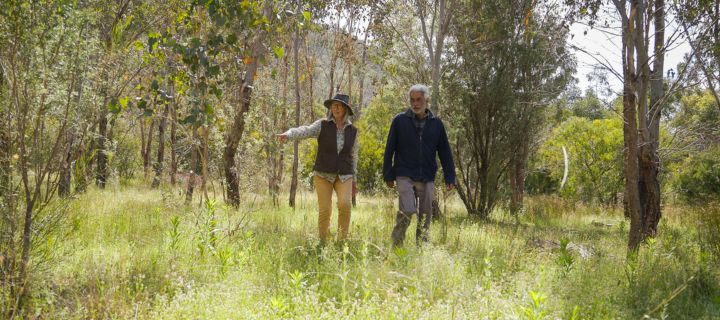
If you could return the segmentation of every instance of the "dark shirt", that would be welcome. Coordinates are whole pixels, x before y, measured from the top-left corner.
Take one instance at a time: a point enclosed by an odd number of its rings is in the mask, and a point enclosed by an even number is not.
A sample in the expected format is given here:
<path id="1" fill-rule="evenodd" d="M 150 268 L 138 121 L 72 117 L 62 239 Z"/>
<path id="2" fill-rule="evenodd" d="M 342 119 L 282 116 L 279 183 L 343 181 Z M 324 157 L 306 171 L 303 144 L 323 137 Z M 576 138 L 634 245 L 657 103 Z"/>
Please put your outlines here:
<path id="1" fill-rule="evenodd" d="M 445 184 L 456 184 L 455 169 L 446 131 L 441 120 L 435 117 L 431 111 L 427 110 L 427 116 L 422 120 L 416 121 L 412 110 L 408 110 L 394 117 L 389 131 L 384 155 L 383 172 L 384 181 L 395 181 L 397 176 L 405 176 L 417 181 L 434 181 L 438 166 L 435 158 L 439 156 L 443 168 Z"/>
<path id="2" fill-rule="evenodd" d="M 418 136 L 422 136 L 422 132 L 428 117 L 427 116 L 428 110 L 426 110 L 426 116 L 422 118 L 420 118 L 416 115 L 413 116 L 413 120 Z"/>

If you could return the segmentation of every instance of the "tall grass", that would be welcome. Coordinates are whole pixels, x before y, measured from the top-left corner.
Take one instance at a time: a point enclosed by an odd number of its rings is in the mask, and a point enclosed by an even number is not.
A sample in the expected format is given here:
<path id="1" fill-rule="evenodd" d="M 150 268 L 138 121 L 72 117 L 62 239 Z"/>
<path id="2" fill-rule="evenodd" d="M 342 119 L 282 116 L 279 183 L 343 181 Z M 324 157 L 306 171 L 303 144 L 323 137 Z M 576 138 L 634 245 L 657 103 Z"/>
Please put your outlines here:
<path id="1" fill-rule="evenodd" d="M 468 220 L 456 198 L 448 203 L 445 219 L 432 224 L 430 244 L 418 248 L 410 243 L 404 248 L 392 248 L 390 239 L 396 203 L 395 199 L 362 197 L 353 212 L 349 241 L 320 245 L 317 236 L 317 215 L 312 194 L 303 195 L 297 209 L 272 207 L 264 196 L 247 195 L 240 210 L 226 207 L 220 201 L 184 207 L 181 197 L 171 190 L 157 191 L 135 186 L 109 191 L 91 190 L 72 203 L 68 236 L 54 246 L 61 254 L 47 272 L 34 278 L 34 315 L 41 318 L 248 319 L 300 318 L 309 319 L 599 319 L 631 318 L 710 319 L 720 316 L 720 249 L 720 215 L 716 206 L 666 208 L 658 236 L 642 248 L 635 260 L 626 260 L 627 229 L 620 210 L 575 204 L 549 197 L 529 199 L 519 220 L 500 209 L 493 213 L 490 221 Z M 574 244 L 592 249 L 592 256 L 585 259 L 570 249 Z M 414 228 L 409 228 L 408 239 L 413 239 Z M 555 246 L 543 246 L 536 243 L 559 243 Z"/>

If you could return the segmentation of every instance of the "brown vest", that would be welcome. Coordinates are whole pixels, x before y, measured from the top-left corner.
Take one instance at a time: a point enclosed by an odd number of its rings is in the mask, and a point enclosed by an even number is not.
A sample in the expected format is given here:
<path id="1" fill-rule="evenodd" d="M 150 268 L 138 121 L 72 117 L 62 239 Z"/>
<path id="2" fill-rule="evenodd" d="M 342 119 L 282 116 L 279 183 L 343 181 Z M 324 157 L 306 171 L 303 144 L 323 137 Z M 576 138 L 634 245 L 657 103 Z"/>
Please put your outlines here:
<path id="1" fill-rule="evenodd" d="M 357 129 L 352 125 L 346 126 L 344 130 L 344 145 L 339 154 L 337 151 L 337 128 L 334 122 L 323 120 L 321 123 L 321 128 L 320 133 L 317 139 L 318 143 L 318 147 L 314 170 L 323 172 L 334 173 L 341 175 L 345 175 L 354 174 L 352 166 L 352 151 L 355 141 L 357 133 Z"/>

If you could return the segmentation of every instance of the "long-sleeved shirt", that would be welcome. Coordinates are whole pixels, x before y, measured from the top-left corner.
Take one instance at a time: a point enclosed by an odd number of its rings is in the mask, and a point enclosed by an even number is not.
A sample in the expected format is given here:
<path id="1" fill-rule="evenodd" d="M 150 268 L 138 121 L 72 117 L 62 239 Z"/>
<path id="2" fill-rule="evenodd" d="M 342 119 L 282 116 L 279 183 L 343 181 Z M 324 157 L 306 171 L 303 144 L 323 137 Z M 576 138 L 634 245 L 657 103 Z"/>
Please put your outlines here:
<path id="1" fill-rule="evenodd" d="M 447 135 L 443 122 L 434 116 L 429 110 L 424 120 L 416 120 L 413 111 L 409 109 L 395 116 L 393 120 L 389 131 L 384 155 L 383 172 L 384 181 L 395 181 L 397 176 L 405 176 L 417 181 L 434 181 L 438 168 L 435 156 L 439 156 L 443 169 L 445 184 L 456 184 L 455 168 Z"/>
<path id="2" fill-rule="evenodd" d="M 322 118 L 306 126 L 302 126 L 295 128 L 291 128 L 284 133 L 290 140 L 300 140 L 310 138 L 317 138 L 320 134 Z M 348 175 L 340 175 L 333 173 L 317 171 L 313 172 L 318 176 L 331 182 L 335 181 L 336 177 L 344 182 L 353 177 L 357 171 L 358 145 L 358 138 L 356 137 L 352 152 L 352 166 L 354 174 Z M 352 124 L 350 120 L 346 119 L 343 125 L 342 129 L 337 130 L 336 140 L 338 153 L 338 155 L 344 146 L 345 141 L 344 128 Z M 333 116 L 326 119 L 329 121 L 335 122 Z"/>

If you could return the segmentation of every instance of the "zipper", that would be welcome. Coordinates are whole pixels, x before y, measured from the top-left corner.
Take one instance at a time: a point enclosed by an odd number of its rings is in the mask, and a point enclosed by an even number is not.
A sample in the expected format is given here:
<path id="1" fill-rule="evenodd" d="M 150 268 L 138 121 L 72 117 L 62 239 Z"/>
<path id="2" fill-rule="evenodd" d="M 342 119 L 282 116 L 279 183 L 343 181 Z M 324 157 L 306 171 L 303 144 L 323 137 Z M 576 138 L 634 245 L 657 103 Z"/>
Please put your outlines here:
<path id="1" fill-rule="evenodd" d="M 427 125 L 427 121 L 423 126 L 423 127 L 419 134 L 419 159 L 421 163 L 420 164 L 420 177 L 422 180 L 423 174 L 423 137 L 422 137 L 424 130 L 425 125 Z"/>

